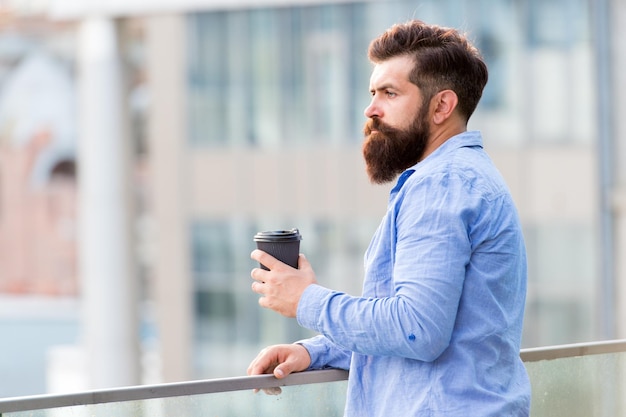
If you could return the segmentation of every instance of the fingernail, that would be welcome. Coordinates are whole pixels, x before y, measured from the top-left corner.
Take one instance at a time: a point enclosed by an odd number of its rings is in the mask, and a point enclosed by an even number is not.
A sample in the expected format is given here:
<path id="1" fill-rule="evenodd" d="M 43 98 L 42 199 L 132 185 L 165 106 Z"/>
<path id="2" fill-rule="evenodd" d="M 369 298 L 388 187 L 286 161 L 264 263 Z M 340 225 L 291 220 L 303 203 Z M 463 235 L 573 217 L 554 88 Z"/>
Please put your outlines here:
<path id="1" fill-rule="evenodd" d="M 278 377 L 282 377 L 284 376 L 284 372 L 280 369 L 276 369 L 275 372 Z"/>

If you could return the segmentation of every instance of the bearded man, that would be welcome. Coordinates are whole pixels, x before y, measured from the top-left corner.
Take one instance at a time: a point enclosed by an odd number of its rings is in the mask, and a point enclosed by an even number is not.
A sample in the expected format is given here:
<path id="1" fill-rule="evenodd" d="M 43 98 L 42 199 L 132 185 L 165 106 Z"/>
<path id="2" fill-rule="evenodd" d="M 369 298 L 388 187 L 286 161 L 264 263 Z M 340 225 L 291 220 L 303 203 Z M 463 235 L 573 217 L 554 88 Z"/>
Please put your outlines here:
<path id="1" fill-rule="evenodd" d="M 530 385 L 519 355 L 526 291 L 527 269 L 525 248 L 518 214 L 506 184 L 483 149 L 481 133 L 467 130 L 467 124 L 479 101 L 488 78 L 487 68 L 477 49 L 459 32 L 415 20 L 393 26 L 370 44 L 368 55 L 374 66 L 370 81 L 371 103 L 366 107 L 363 152 L 369 177 L 374 184 L 398 180 L 390 193 L 387 211 L 365 254 L 365 274 L 362 296 L 353 296 L 319 286 L 310 263 L 301 254 L 297 270 L 263 252 L 255 249 L 250 256 L 270 270 L 252 269 L 252 290 L 260 295 L 259 304 L 286 316 L 297 318 L 299 325 L 319 332 L 319 336 L 289 344 L 270 346 L 261 352 L 248 367 L 248 375 L 272 373 L 280 379 L 292 372 L 332 367 L 350 370 L 345 415 L 351 417 L 428 416 L 493 417 L 530 415 Z"/>

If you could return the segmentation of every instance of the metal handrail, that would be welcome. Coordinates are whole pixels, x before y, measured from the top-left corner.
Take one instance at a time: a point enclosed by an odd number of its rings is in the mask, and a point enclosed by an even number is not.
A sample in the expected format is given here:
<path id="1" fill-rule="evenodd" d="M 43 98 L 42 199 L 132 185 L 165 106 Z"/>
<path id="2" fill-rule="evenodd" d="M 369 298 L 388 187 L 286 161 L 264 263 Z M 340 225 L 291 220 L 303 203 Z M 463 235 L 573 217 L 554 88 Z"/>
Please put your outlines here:
<path id="1" fill-rule="evenodd" d="M 620 340 L 616 340 L 560 345 L 546 347 L 522 349 L 520 355 L 524 362 L 534 362 L 544 360 L 551 360 L 571 357 L 613 353 L 626 352 L 626 338 Z"/>
<path id="2" fill-rule="evenodd" d="M 0 416 L 4 413 L 83 405 L 130 401 L 226 392 L 269 388 L 330 382 L 346 380 L 348 375 L 347 371 L 335 369 L 325 369 L 291 374 L 282 379 L 277 379 L 272 375 L 263 375 L 168 383 L 96 390 L 70 394 L 50 394 L 0 399 Z"/>
<path id="3" fill-rule="evenodd" d="M 228 378 L 148 385 L 97 390 L 70 394 L 50 394 L 0 399 L 0 416 L 4 413 L 83 405 L 140 400 L 246 390 L 270 388 L 281 386 L 289 386 L 331 382 L 347 380 L 349 372 L 342 370 L 330 369 L 291 374 L 280 380 L 271 375 L 264 375 Z M 579 356 L 626 352 L 626 339 L 523 349 L 519 354 L 524 362 L 534 362 L 544 360 L 551 360 Z"/>

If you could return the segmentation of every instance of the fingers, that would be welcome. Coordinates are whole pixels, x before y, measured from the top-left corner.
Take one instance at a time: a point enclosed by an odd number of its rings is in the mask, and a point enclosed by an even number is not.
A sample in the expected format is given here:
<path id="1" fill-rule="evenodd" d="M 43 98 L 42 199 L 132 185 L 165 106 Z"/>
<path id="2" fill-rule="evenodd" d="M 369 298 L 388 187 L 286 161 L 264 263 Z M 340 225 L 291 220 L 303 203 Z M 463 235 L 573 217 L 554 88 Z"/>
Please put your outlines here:
<path id="1" fill-rule="evenodd" d="M 299 372 L 307 369 L 310 364 L 311 360 L 308 352 L 304 346 L 297 344 L 283 344 L 281 345 L 276 345 L 263 349 L 251 363 L 246 371 L 248 375 L 274 374 L 276 378 L 281 379 L 293 372 Z"/>
<path id="2" fill-rule="evenodd" d="M 260 269 L 256 269 L 252 271 L 251 275 L 254 280 L 251 285 L 251 290 L 255 293 L 259 294 L 261 296 L 258 301 L 259 305 L 264 308 L 269 308 L 268 302 L 266 298 L 266 293 L 265 282 L 261 276 L 264 271 Z"/>
<path id="3" fill-rule="evenodd" d="M 298 268 L 299 270 L 306 269 L 311 269 L 311 265 L 303 253 L 299 254 L 298 263 Z"/>
<path id="4" fill-rule="evenodd" d="M 250 364 L 247 370 L 247 374 L 250 376 L 255 375 L 270 374 L 274 371 L 276 364 L 276 360 L 271 348 L 264 348 Z M 268 395 L 278 395 L 283 391 L 278 387 L 272 387 L 270 388 L 264 388 L 263 391 Z M 258 393 L 261 389 L 254 389 L 253 392 Z"/>
<path id="5" fill-rule="evenodd" d="M 251 252 L 250 257 L 266 267 L 271 270 L 280 265 L 284 265 L 283 263 L 271 255 L 261 250 L 256 249 Z"/>
<path id="6" fill-rule="evenodd" d="M 296 317 L 299 300 L 306 287 L 317 282 L 312 267 L 304 255 L 300 254 L 298 260 L 298 268 L 293 268 L 262 251 L 256 250 L 251 253 L 251 257 L 264 265 L 269 266 L 269 270 L 254 267 L 250 274 L 253 280 L 250 290 L 260 295 L 258 303 L 261 307 L 269 309 L 289 318 Z"/>
<path id="7" fill-rule="evenodd" d="M 270 395 L 278 395 L 282 393 L 282 389 L 279 387 L 272 387 L 270 388 L 266 388 L 262 389 L 265 394 Z M 258 389 L 254 391 L 258 393 Z"/>
<path id="8" fill-rule="evenodd" d="M 294 372 L 298 372 L 306 370 L 310 366 L 311 360 L 310 355 L 304 346 L 297 344 L 283 344 L 281 345 L 276 345 L 263 349 L 251 363 L 247 370 L 247 374 L 251 376 L 253 375 L 272 374 L 279 380 Z M 278 387 L 268 388 L 262 390 L 269 395 L 276 395 L 281 393 L 281 389 Z M 255 392 L 259 392 L 256 388 Z"/>
<path id="9" fill-rule="evenodd" d="M 278 359 L 276 355 L 271 352 L 271 348 L 266 348 L 262 350 L 250 364 L 247 370 L 247 375 L 251 376 L 272 373 L 274 369 L 277 364 Z"/>
<path id="10" fill-rule="evenodd" d="M 289 345 L 289 349 L 293 352 L 287 356 L 284 361 L 275 367 L 273 373 L 277 379 L 281 379 L 294 372 L 299 372 L 304 370 L 310 365 L 310 357 L 308 352 L 302 345 Z"/>
<path id="11" fill-rule="evenodd" d="M 251 363 L 247 370 L 247 375 L 273 374 L 279 379 L 284 377 L 293 372 L 298 372 L 307 369 L 311 360 L 308 351 L 301 344 L 283 344 L 276 345 L 263 349 Z"/>
<path id="12" fill-rule="evenodd" d="M 251 277 L 254 281 L 252 282 L 251 287 L 252 291 L 261 295 L 263 295 L 263 288 L 262 284 L 264 284 L 266 280 L 267 271 L 260 268 L 254 268 L 251 272 Z"/>
<path id="13" fill-rule="evenodd" d="M 281 379 L 284 378 L 290 374 L 294 372 L 298 372 L 302 370 L 294 369 L 293 368 L 294 363 L 289 363 L 287 362 L 280 365 L 275 368 L 273 374 L 277 379 Z"/>

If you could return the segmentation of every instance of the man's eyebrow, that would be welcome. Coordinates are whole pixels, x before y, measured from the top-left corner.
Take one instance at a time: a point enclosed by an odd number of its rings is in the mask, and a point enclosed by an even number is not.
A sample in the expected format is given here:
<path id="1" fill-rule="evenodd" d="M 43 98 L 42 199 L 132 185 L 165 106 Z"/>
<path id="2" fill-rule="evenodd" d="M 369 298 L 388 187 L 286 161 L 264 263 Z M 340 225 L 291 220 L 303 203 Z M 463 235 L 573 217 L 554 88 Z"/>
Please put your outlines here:
<path id="1" fill-rule="evenodd" d="M 387 83 L 385 83 L 375 88 L 374 87 L 370 87 L 370 91 L 380 91 L 390 89 L 398 89 L 393 84 Z"/>

